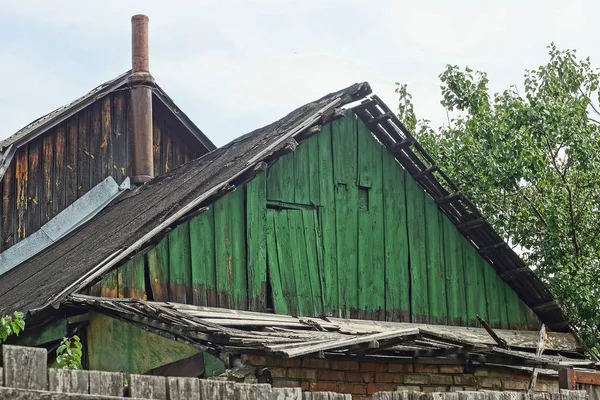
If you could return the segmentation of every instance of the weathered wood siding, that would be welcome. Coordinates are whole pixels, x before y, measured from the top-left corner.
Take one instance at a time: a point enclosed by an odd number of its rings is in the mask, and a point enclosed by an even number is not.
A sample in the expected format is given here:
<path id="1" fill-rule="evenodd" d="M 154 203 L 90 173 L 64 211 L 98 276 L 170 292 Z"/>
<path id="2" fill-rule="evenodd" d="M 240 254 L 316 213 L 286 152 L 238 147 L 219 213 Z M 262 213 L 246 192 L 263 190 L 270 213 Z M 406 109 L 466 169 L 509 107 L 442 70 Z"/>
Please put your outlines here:
<path id="1" fill-rule="evenodd" d="M 502 328 L 536 328 L 539 324 L 538 319 L 437 208 L 433 201 L 385 149 L 376 141 L 363 123 L 350 115 L 324 127 L 322 132 L 300 144 L 296 151 L 281 158 L 264 173 L 216 202 L 208 211 L 179 226 L 154 247 L 107 276 L 94 290 L 108 296 L 151 298 L 155 300 L 262 311 L 268 309 L 292 315 L 331 315 L 355 318 L 478 326 L 477 315 Z"/>
<path id="2" fill-rule="evenodd" d="M 104 97 L 70 118 L 19 148 L 0 184 L 0 252 L 6 249 L 31 234 L 105 178 L 111 176 L 120 184 L 130 173 L 129 126 L 129 91 L 116 91 Z M 161 174 L 203 154 L 207 151 L 167 109 L 156 97 L 153 110 L 154 129 L 155 175 Z"/>

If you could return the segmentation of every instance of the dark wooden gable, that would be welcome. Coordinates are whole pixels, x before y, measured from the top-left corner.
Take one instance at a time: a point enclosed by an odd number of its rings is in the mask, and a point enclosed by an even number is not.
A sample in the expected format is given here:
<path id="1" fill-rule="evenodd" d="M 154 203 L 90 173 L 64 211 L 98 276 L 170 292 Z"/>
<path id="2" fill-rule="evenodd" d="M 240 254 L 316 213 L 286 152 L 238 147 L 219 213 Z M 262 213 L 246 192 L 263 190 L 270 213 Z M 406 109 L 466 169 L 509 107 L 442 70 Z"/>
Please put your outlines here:
<path id="1" fill-rule="evenodd" d="M 111 176 L 120 184 L 130 173 L 129 124 L 129 90 L 117 89 L 92 103 L 60 123 L 18 147 L 0 182 L 0 252 L 30 235 L 105 178 Z M 155 95 L 153 101 L 155 174 L 159 175 L 209 151 L 207 147 L 194 137 L 185 124 Z"/>
<path id="2" fill-rule="evenodd" d="M 477 314 L 496 327 L 526 329 L 539 327 L 539 320 L 464 237 L 388 151 L 378 142 L 361 120 L 349 112 L 346 117 L 324 126 L 321 132 L 301 143 L 295 151 L 280 158 L 263 173 L 212 204 L 208 211 L 180 225 L 156 244 L 105 276 L 101 282 L 90 289 L 90 294 L 119 297 L 135 297 L 200 305 L 311 316 L 330 315 L 343 317 L 470 326 L 478 326 Z"/>

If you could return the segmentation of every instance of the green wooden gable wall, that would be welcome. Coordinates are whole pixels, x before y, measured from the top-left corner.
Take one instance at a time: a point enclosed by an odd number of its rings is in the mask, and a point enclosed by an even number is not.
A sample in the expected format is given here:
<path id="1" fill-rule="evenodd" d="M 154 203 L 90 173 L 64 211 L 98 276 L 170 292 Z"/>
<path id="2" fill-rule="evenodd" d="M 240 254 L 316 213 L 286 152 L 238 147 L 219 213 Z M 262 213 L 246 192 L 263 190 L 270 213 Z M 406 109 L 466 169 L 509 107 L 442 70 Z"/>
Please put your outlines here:
<path id="1" fill-rule="evenodd" d="M 151 298 L 157 301 L 167 301 L 297 315 L 323 315 L 367 319 L 477 326 L 477 315 L 489 321 L 492 327 L 538 329 L 539 320 L 436 207 L 435 203 L 354 115 L 350 114 L 324 127 L 321 132 L 301 143 L 295 151 L 280 158 L 264 173 L 215 202 L 208 211 L 175 228 L 156 245 L 106 276 L 91 292 L 107 296 Z"/>

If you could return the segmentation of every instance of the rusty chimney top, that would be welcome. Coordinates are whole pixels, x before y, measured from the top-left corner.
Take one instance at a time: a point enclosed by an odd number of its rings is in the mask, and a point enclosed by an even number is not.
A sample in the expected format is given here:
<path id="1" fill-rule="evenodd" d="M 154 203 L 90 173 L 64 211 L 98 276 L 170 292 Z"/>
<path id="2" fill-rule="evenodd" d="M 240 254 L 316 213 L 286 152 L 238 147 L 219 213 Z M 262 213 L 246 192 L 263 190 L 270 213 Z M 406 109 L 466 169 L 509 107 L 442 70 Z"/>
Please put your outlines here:
<path id="1" fill-rule="evenodd" d="M 129 79 L 132 120 L 131 143 L 131 179 L 133 184 L 142 184 L 154 178 L 153 165 L 153 150 L 152 145 L 153 141 L 152 122 L 152 88 L 154 84 L 154 80 L 149 71 L 148 17 L 144 15 L 134 15 L 131 20 L 132 24 L 132 74 Z"/>

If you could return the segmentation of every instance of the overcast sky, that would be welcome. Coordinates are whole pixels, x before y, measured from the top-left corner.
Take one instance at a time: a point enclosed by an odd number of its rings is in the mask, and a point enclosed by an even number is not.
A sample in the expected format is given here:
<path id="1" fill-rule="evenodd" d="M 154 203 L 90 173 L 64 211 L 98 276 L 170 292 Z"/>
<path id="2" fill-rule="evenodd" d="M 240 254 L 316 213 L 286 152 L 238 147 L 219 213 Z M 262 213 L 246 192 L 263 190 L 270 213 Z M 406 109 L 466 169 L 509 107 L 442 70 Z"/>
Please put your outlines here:
<path id="1" fill-rule="evenodd" d="M 561 48 L 575 48 L 580 56 L 590 56 L 594 65 L 600 66 L 599 30 L 597 26 L 600 4 L 596 1 L 482 1 L 373 1 L 266 0 L 262 1 L 135 1 L 131 0 L 73 1 L 21 1 L 0 2 L 0 73 L 3 85 L 0 95 L 0 138 L 7 137 L 36 118 L 82 95 L 99 84 L 114 77 L 130 68 L 130 17 L 139 12 L 150 17 L 150 69 L 158 83 L 190 118 L 218 145 L 275 120 L 302 104 L 359 81 L 368 81 L 389 106 L 395 110 L 395 81 L 406 83 L 413 94 L 417 115 L 440 123 L 445 117 L 440 105 L 439 75 L 448 62 L 487 71 L 494 91 L 521 83 L 524 69 L 536 67 L 547 60 L 547 45 L 553 41 Z"/>

